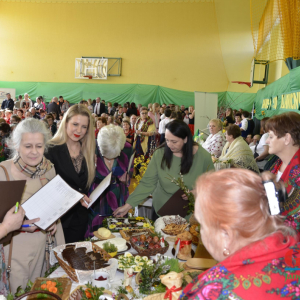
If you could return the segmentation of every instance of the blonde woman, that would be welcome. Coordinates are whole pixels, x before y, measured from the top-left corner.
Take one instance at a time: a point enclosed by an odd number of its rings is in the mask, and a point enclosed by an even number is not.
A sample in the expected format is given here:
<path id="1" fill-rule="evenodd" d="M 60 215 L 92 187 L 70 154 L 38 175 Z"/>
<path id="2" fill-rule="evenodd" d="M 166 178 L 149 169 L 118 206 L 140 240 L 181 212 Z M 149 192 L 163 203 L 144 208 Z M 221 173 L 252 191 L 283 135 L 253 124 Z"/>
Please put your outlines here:
<path id="1" fill-rule="evenodd" d="M 90 112 L 93 113 L 93 109 L 92 100 L 90 99 L 87 100 L 88 105 L 89 106 L 87 106 Z"/>
<path id="2" fill-rule="evenodd" d="M 109 102 L 107 104 L 107 113 L 110 114 L 112 109 L 112 104 L 113 103 Z"/>
<path id="3" fill-rule="evenodd" d="M 95 148 L 94 121 L 88 108 L 84 105 L 79 104 L 71 107 L 65 114 L 58 130 L 54 138 L 49 142 L 50 146 L 46 157 L 54 164 L 56 172 L 74 189 L 80 192 L 84 195 L 83 199 L 63 216 L 61 219 L 65 237 L 67 243 L 77 242 L 84 239 L 84 235 L 88 220 L 88 212 L 86 208 L 90 200 L 86 195 L 95 177 Z"/>
<path id="4" fill-rule="evenodd" d="M 141 110 L 141 116 L 137 121 L 135 125 L 135 137 L 134 141 L 133 148 L 135 148 L 136 152 L 135 156 L 137 157 L 143 154 L 146 158 L 147 157 L 149 153 L 148 144 L 148 139 L 154 134 L 156 130 L 152 120 L 148 115 L 148 110 L 146 107 L 142 107 Z"/>
<path id="5" fill-rule="evenodd" d="M 193 106 L 189 106 L 189 115 L 188 113 L 189 119 L 189 127 L 192 133 L 193 136 L 194 134 L 194 121 L 195 111 Z"/>
<path id="6" fill-rule="evenodd" d="M 154 103 L 152 106 L 152 111 L 150 111 L 148 112 L 148 116 L 152 119 L 153 123 L 155 126 L 157 130 L 158 131 L 160 119 L 160 113 L 159 115 L 160 105 L 158 103 Z"/>

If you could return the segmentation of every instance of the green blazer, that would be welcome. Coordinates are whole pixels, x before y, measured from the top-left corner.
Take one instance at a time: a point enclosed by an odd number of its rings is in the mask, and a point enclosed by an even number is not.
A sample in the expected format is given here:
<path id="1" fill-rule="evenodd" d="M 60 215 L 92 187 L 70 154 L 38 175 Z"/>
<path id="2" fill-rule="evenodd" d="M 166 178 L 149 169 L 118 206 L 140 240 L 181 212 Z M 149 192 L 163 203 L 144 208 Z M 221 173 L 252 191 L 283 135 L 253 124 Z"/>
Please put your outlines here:
<path id="1" fill-rule="evenodd" d="M 164 152 L 163 147 L 155 151 L 144 175 L 138 186 L 125 202 L 135 207 L 142 203 L 151 193 L 153 197 L 153 206 L 156 213 L 179 188 L 176 184 L 171 182 L 170 176 L 177 178 L 179 177 L 180 170 L 181 158 L 173 156 L 170 170 L 166 166 L 164 170 L 161 167 L 161 163 Z M 193 158 L 193 164 L 188 174 L 183 175 L 185 184 L 190 190 L 194 189 L 197 178 L 202 174 L 210 170 L 214 170 L 214 166 L 210 154 L 199 145 L 199 147 Z"/>

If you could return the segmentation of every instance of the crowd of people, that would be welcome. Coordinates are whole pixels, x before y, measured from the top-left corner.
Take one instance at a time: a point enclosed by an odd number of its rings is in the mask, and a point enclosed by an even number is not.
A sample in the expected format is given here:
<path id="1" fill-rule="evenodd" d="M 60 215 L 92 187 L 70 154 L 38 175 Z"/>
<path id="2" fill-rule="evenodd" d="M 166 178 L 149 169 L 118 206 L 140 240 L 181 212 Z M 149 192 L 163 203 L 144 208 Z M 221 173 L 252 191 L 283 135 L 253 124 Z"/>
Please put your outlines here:
<path id="1" fill-rule="evenodd" d="M 15 292 L 18 286 L 25 287 L 27 282 L 41 276 L 45 269 L 44 256 L 47 238 L 51 237 L 56 245 L 80 241 L 93 236 L 93 232 L 102 226 L 104 218 L 111 215 L 124 217 L 129 210 L 141 203 L 151 194 L 153 198 L 152 219 L 157 219 L 160 215 L 159 211 L 179 188 L 168 177 L 178 177 L 180 173 L 188 189 L 196 196 L 195 215 L 201 226 L 201 234 L 204 245 L 217 261 L 224 263 L 221 267 L 227 268 L 229 277 L 233 274 L 244 275 L 247 270 L 240 270 L 228 259 L 234 257 L 238 266 L 241 259 L 252 258 L 249 252 L 254 247 L 253 255 L 260 254 L 266 264 L 273 259 L 281 257 L 282 251 L 278 248 L 284 239 L 288 239 L 288 246 L 295 246 L 300 229 L 300 186 L 299 182 L 300 114 L 290 112 L 261 120 L 258 129 L 248 111 L 227 109 L 224 116 L 208 121 L 209 135 L 195 135 L 194 120 L 197 114 L 193 106 L 151 103 L 147 107 L 133 103 L 118 104 L 104 101 L 100 98 L 84 100 L 77 104 L 72 105 L 61 96 L 54 97 L 47 106 L 42 97 L 37 97 L 34 104 L 26 93 L 15 101 L 7 93 L 7 99 L 2 102 L 0 113 L 0 181 L 27 180 L 21 204 L 58 174 L 74 189 L 83 194 L 82 200 L 44 232 L 34 225 L 39 219 L 30 220 L 24 219 L 24 211 L 21 207 L 16 215 L 13 208 L 9 211 L 0 225 L 0 239 L 13 231 L 13 242 L 0 246 L 1 279 L 0 294 L 7 295 L 8 287 L 5 265 L 11 266 L 10 289 Z M 282 183 L 286 186 L 287 195 L 280 214 L 286 217 L 270 216 L 262 180 Z M 129 186 L 133 173 L 140 172 L 130 164 L 132 155 L 150 161 L 146 173 L 133 193 L 129 195 Z M 113 173 L 110 185 L 94 204 L 88 210 L 89 196 L 109 173 Z M 200 276 L 197 282 L 184 291 L 182 298 L 190 299 L 208 284 L 206 276 Z M 276 255 L 267 255 L 266 251 L 259 251 L 263 245 L 270 246 Z M 230 165 L 231 169 L 212 172 L 218 164 Z M 274 282 L 278 286 L 280 281 L 276 278 Z M 184 193 L 181 198 L 188 200 Z M 257 267 L 263 266 L 261 260 Z"/>

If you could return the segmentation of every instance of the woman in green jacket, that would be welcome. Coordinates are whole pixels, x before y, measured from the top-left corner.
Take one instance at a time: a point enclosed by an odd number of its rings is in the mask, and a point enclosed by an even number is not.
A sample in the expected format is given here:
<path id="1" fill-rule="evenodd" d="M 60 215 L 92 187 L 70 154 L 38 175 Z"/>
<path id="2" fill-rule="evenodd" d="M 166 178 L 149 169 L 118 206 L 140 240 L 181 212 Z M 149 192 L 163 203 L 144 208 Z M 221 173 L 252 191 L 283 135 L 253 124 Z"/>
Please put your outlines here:
<path id="1" fill-rule="evenodd" d="M 190 130 L 188 126 L 185 122 L 178 120 L 174 120 L 166 125 L 165 137 L 166 142 L 159 147 L 154 153 L 146 171 L 140 183 L 135 190 L 129 197 L 125 205 L 114 210 L 114 217 L 121 217 L 127 214 L 130 209 L 137 206 L 141 203 L 152 193 L 153 199 L 153 206 L 154 210 L 153 219 L 157 218 L 157 213 L 160 209 L 178 189 L 178 186 L 168 178 L 173 177 L 178 178 L 182 174 L 186 186 L 193 192 L 194 187 L 197 177 L 206 172 L 214 169 L 213 163 L 210 154 L 194 141 Z M 183 199 L 187 200 L 186 196 L 183 196 Z"/>

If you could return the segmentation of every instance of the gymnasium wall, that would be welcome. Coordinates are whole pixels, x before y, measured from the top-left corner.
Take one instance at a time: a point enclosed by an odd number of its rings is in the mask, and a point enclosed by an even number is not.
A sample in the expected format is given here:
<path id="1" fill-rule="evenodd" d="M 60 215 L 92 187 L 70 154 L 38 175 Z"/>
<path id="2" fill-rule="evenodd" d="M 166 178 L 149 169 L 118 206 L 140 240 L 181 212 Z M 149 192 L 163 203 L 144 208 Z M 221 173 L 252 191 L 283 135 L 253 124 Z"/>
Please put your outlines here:
<path id="1" fill-rule="evenodd" d="M 228 80 L 223 61 L 220 43 L 214 3 L 209 1 L 203 2 L 145 3 L 79 3 L 63 3 L 59 3 L 10 2 L 0 1 L 0 82 L 10 82 L 61 83 L 126 84 L 139 84 L 156 85 L 183 91 L 195 91 L 218 92 L 227 90 Z M 109 77 L 107 81 L 93 80 L 79 80 L 74 78 L 75 58 L 83 56 L 122 57 L 122 77 Z"/>

